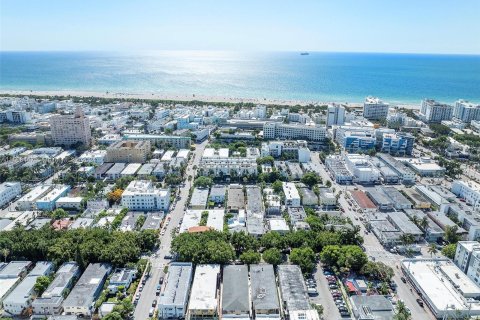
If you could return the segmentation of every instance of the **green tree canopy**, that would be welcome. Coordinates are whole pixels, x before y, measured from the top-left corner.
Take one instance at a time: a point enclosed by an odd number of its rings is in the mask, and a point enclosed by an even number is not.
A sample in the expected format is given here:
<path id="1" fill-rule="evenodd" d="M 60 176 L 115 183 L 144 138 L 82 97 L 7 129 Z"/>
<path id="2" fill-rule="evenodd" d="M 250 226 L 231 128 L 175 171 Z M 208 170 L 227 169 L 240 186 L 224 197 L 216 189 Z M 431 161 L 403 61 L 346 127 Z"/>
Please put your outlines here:
<path id="1" fill-rule="evenodd" d="M 206 188 L 210 187 L 213 183 L 212 179 L 208 177 L 202 176 L 200 176 L 194 180 L 194 185 L 195 187 Z"/>
<path id="2" fill-rule="evenodd" d="M 282 256 L 279 250 L 274 248 L 270 248 L 270 249 L 265 250 L 262 255 L 264 261 L 275 266 L 281 264 L 282 262 Z"/>
<path id="3" fill-rule="evenodd" d="M 299 266 L 304 273 L 310 273 L 314 270 L 315 266 L 316 259 L 314 251 L 310 248 L 308 247 L 304 247 L 306 248 L 296 248 L 291 251 L 289 258 L 292 263 L 295 264 L 299 265 Z"/>
<path id="4" fill-rule="evenodd" d="M 252 250 L 247 250 L 240 255 L 239 259 L 245 264 L 257 264 L 260 262 L 261 258 L 261 254 Z"/>
<path id="5" fill-rule="evenodd" d="M 312 187 L 317 184 L 320 183 L 321 183 L 322 180 L 319 176 L 319 175 L 313 172 L 307 172 L 306 175 L 305 173 L 301 179 L 301 180 L 304 184 L 310 187 Z"/>

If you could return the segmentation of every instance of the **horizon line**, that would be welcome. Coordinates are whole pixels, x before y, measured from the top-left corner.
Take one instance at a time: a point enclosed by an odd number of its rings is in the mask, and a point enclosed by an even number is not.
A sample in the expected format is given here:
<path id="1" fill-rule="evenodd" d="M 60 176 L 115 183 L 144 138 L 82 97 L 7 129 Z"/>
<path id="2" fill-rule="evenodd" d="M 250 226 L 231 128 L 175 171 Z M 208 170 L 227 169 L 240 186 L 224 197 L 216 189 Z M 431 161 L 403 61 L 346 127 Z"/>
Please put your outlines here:
<path id="1" fill-rule="evenodd" d="M 73 50 L 55 49 L 53 50 L 0 50 L 0 53 L 137 53 L 170 52 L 210 52 L 253 53 L 297 53 L 308 52 L 309 54 L 314 53 L 347 54 L 369 54 L 414 55 L 433 55 L 456 56 L 480 56 L 480 53 L 447 53 L 425 52 L 398 52 L 390 51 L 392 52 L 384 51 L 333 51 L 311 50 L 244 50 L 222 49 L 213 49 L 209 50 L 205 49 L 156 49 L 134 50 L 97 50 L 93 49 L 79 50 Z"/>

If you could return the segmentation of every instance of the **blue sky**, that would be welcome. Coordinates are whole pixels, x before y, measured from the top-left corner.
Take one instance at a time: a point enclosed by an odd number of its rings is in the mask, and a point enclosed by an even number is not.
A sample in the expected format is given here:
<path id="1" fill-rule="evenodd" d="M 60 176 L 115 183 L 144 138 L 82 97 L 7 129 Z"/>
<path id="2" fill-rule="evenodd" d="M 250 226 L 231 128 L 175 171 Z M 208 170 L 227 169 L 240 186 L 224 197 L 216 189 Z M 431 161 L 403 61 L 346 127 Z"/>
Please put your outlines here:
<path id="1" fill-rule="evenodd" d="M 480 54 L 480 0 L 318 0 L 231 0 L 227 1 L 213 0 L 144 0 L 135 1 L 113 0 L 0 0 L 0 50 L 36 51 L 51 50 L 67 50 L 71 51 L 98 50 L 118 51 L 125 50 L 227 50 L 264 51 L 305 51 L 391 52 Z"/>

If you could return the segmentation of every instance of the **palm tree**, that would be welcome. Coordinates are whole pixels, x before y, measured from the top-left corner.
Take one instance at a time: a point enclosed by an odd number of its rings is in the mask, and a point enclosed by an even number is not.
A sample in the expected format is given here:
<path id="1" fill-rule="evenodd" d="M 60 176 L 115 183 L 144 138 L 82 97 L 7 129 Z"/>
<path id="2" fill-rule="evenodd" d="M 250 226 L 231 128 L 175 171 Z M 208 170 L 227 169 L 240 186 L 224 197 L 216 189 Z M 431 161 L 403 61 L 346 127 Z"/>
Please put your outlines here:
<path id="1" fill-rule="evenodd" d="M 406 246 L 414 243 L 415 240 L 413 235 L 411 234 L 402 234 L 400 237 L 400 242 L 401 240 L 402 244 Z"/>
<path id="2" fill-rule="evenodd" d="M 414 224 L 418 226 L 419 224 L 419 220 L 417 216 L 413 215 L 411 218 L 411 220 Z"/>
<path id="3" fill-rule="evenodd" d="M 1 253 L 4 258 L 4 262 L 6 263 L 6 260 L 9 254 L 10 254 L 10 250 L 7 248 L 3 248 L 1 251 Z"/>
<path id="4" fill-rule="evenodd" d="M 429 224 L 428 222 L 428 218 L 426 216 L 422 218 L 419 223 L 419 225 L 426 233 Z"/>
<path id="5" fill-rule="evenodd" d="M 412 319 L 411 316 L 410 312 L 403 301 L 399 300 L 397 303 L 396 308 L 396 313 L 394 317 L 395 320 L 408 320 Z"/>
<path id="6" fill-rule="evenodd" d="M 437 248 L 435 244 L 433 243 L 431 243 L 428 247 L 428 252 L 431 256 L 431 257 L 435 254 L 437 253 Z"/>

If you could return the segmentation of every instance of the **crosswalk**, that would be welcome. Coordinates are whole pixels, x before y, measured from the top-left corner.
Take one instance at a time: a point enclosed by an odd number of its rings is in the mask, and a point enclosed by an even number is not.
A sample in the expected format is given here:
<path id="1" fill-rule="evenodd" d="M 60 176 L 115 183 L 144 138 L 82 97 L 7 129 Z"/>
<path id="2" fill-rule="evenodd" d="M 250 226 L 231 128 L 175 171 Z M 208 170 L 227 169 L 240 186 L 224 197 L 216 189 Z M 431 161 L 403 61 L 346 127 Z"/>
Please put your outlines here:
<path id="1" fill-rule="evenodd" d="M 400 260 L 399 256 L 391 253 L 387 251 L 383 248 L 379 248 L 375 246 L 371 246 L 365 245 L 366 253 L 370 256 L 374 257 L 376 261 L 380 261 L 386 263 L 398 262 Z"/>

